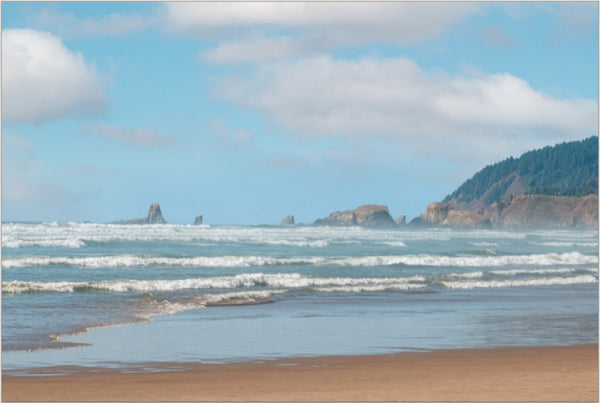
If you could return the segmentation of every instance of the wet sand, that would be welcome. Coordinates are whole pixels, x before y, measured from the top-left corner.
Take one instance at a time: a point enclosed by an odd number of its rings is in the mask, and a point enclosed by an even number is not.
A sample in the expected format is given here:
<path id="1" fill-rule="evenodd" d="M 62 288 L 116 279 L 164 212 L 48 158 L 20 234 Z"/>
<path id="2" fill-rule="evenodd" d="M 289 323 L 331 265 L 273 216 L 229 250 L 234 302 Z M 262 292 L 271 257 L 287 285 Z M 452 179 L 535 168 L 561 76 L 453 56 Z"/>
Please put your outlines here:
<path id="1" fill-rule="evenodd" d="M 68 375 L 2 376 L 2 401 L 335 401 L 548 401 L 598 401 L 598 344 L 561 347 L 526 347 L 487 349 L 448 350 L 384 355 L 289 358 L 263 362 L 219 364 L 164 363 L 164 371 L 128 373 L 116 370 L 63 368 L 72 372 Z M 179 370 L 169 371 L 175 365 Z"/>

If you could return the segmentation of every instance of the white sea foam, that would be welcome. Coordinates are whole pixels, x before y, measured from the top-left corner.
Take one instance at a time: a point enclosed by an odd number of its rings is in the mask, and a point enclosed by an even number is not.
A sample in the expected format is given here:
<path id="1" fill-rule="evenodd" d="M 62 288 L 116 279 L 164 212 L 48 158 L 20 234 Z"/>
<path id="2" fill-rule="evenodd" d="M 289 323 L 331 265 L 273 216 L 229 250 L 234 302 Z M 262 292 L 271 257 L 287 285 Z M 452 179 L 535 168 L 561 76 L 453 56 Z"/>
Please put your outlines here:
<path id="1" fill-rule="evenodd" d="M 486 274 L 497 276 L 510 276 L 512 277 L 520 275 L 526 275 L 539 277 L 550 274 L 568 274 L 585 272 L 592 273 L 597 275 L 599 269 L 595 268 L 542 268 L 544 269 L 536 268 L 531 268 L 529 269 L 494 270 L 486 271 L 477 271 L 462 273 L 453 273 L 445 276 L 450 279 L 472 279 L 483 278 Z"/>
<path id="2" fill-rule="evenodd" d="M 554 253 L 545 254 L 490 256 L 461 256 L 457 257 L 433 255 L 410 255 L 388 256 L 372 256 L 342 259 L 334 262 L 350 266 L 381 266 L 398 265 L 421 266 L 446 266 L 469 267 L 495 267 L 511 265 L 525 265 L 542 266 L 562 264 L 575 265 L 598 263 L 598 256 L 584 255 L 578 252 L 572 252 L 560 254 Z"/>
<path id="3" fill-rule="evenodd" d="M 498 247 L 499 245 L 498 243 L 494 242 L 469 242 L 469 244 L 473 246 L 489 248 L 494 247 Z"/>
<path id="4" fill-rule="evenodd" d="M 2 244 L 2 248 L 12 248 L 35 247 L 51 247 L 74 248 L 80 248 L 86 245 L 83 240 L 77 238 L 57 239 L 26 240 L 22 239 L 10 239 L 3 239 Z"/>
<path id="5" fill-rule="evenodd" d="M 533 286 L 562 285 L 593 283 L 598 281 L 596 277 L 591 275 L 579 275 L 581 276 L 565 277 L 557 277 L 533 279 L 507 280 L 502 280 L 476 281 L 472 280 L 466 281 L 444 281 L 440 283 L 446 287 L 452 289 L 463 289 L 486 288 L 520 287 Z"/>
<path id="6" fill-rule="evenodd" d="M 407 247 L 406 243 L 402 241 L 388 241 L 386 242 L 382 242 L 382 244 L 395 247 Z"/>
<path id="7" fill-rule="evenodd" d="M 4 269 L 55 265 L 74 266 L 88 268 L 107 268 L 152 266 L 197 267 L 243 267 L 302 264 L 321 265 L 362 266 L 390 266 L 394 265 L 447 267 L 497 267 L 511 265 L 545 266 L 562 264 L 567 265 L 578 265 L 598 263 L 598 256 L 586 255 L 576 252 L 559 254 L 555 253 L 506 256 L 461 256 L 457 257 L 433 255 L 398 255 L 354 257 L 350 258 L 318 257 L 279 258 L 263 256 L 257 256 L 175 257 L 124 255 L 106 256 L 68 257 L 31 256 L 5 259 L 2 263 Z"/>
<path id="8" fill-rule="evenodd" d="M 537 269 L 533 270 L 529 269 L 496 270 L 494 270 L 489 272 L 497 275 L 501 275 L 512 276 L 523 274 L 539 274 L 537 275 L 546 274 L 552 274 L 571 273 L 581 271 L 586 271 L 592 273 L 597 273 L 599 269 L 590 269 L 580 268 L 576 269 L 572 268 L 551 268 L 547 269 Z"/>
<path id="9" fill-rule="evenodd" d="M 173 302 L 168 300 L 154 301 L 156 300 L 145 301 L 144 307 L 145 315 L 143 312 L 141 316 L 150 317 L 156 315 L 172 314 L 193 309 L 203 308 L 209 306 L 232 305 L 243 305 L 258 304 L 272 301 L 273 297 L 286 291 L 282 290 L 266 290 L 264 291 L 253 291 L 229 292 L 214 294 L 203 294 L 187 300 L 178 302 Z"/>
<path id="10" fill-rule="evenodd" d="M 7 259 L 2 262 L 3 268 L 17 268 L 54 265 L 75 266 L 89 268 L 106 268 L 129 267 L 156 266 L 211 267 L 241 267 L 299 264 L 320 264 L 326 259 L 318 257 L 294 258 L 276 258 L 260 256 L 228 256 L 179 258 L 152 256 L 119 255 L 115 256 L 73 257 L 58 257 L 36 256 Z"/>
<path id="11" fill-rule="evenodd" d="M 89 282 L 46 282 L 10 281 L 2 283 L 3 293 L 44 292 L 104 291 L 119 292 L 143 292 L 174 291 L 190 289 L 244 289 L 256 287 L 270 287 L 291 289 L 304 288 L 313 288 L 339 286 L 361 286 L 365 287 L 374 286 L 392 288 L 408 287 L 412 284 L 424 283 L 425 278 L 420 276 L 401 278 L 317 278 L 304 276 L 297 273 L 279 274 L 249 273 L 232 276 L 173 280 L 124 280 Z"/>
<path id="12" fill-rule="evenodd" d="M 597 277 L 591 274 L 582 274 L 573 276 L 543 277 L 515 279 L 475 280 L 484 276 L 481 271 L 476 272 L 428 277 L 418 276 L 403 277 L 369 278 L 332 277 L 326 278 L 304 276 L 298 273 L 278 274 L 251 273 L 232 276 L 170 280 L 123 280 L 88 282 L 65 282 L 6 281 L 2 283 L 2 292 L 6 294 L 45 292 L 117 292 L 174 292 L 184 290 L 219 290 L 232 289 L 236 291 L 228 297 L 207 297 L 203 294 L 203 301 L 208 304 L 222 302 L 224 298 L 243 298 L 242 294 L 235 294 L 235 292 L 258 292 L 261 298 L 276 293 L 282 293 L 286 290 L 305 289 L 317 292 L 330 292 L 334 291 L 347 292 L 379 291 L 386 290 L 409 290 L 423 288 L 435 284 L 441 284 L 448 288 L 459 288 L 464 289 L 569 284 L 597 282 Z M 566 270 L 557 273 L 568 273 Z M 264 289 L 252 290 L 257 287 Z"/>
<path id="13" fill-rule="evenodd" d="M 588 242 L 566 241 L 555 241 L 553 242 L 531 242 L 531 244 L 536 245 L 546 246 L 559 247 L 596 247 L 598 246 L 598 242 Z"/>

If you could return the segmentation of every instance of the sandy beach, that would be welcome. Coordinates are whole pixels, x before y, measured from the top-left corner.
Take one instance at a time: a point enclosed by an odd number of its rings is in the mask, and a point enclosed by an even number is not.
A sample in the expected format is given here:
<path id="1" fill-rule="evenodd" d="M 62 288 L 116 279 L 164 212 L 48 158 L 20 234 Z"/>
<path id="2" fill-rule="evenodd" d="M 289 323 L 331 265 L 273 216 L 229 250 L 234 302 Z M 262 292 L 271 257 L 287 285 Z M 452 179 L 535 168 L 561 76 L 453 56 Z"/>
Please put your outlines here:
<path id="1" fill-rule="evenodd" d="M 165 364 L 165 371 L 129 373 L 112 370 L 85 370 L 74 374 L 53 376 L 17 376 L 3 375 L 2 401 L 334 401 L 536 401 L 598 401 L 598 344 L 570 346 L 451 350 L 384 355 L 288 358 L 271 361 L 223 364 L 179 364 L 179 371 L 166 371 L 172 364 Z"/>

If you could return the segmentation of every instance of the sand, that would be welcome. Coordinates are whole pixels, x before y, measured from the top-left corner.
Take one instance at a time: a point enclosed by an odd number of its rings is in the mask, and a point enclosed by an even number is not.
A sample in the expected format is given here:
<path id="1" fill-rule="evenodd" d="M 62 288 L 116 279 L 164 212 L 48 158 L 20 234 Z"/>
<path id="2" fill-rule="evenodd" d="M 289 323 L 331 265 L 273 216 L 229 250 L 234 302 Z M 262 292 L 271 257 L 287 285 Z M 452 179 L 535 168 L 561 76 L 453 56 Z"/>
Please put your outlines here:
<path id="1" fill-rule="evenodd" d="M 173 364 L 165 364 L 165 371 L 125 373 L 114 370 L 82 370 L 75 374 L 52 376 L 3 376 L 3 401 L 242 401 L 370 401 L 496 401 L 598 401 L 598 344 L 561 347 L 529 347 L 486 349 L 452 350 L 384 355 L 294 358 L 281 359 L 272 361 L 224 364 L 179 364 L 180 371 L 167 371 Z"/>

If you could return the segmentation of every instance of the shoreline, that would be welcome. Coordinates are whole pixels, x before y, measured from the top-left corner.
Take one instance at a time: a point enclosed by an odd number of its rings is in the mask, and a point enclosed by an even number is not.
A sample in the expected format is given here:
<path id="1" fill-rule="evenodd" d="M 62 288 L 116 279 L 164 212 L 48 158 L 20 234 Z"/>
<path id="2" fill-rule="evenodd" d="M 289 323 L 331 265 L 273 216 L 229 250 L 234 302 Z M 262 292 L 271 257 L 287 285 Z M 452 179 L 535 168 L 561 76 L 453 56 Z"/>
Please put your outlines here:
<path id="1" fill-rule="evenodd" d="M 281 358 L 275 360 L 219 364 L 205 364 L 174 362 L 155 364 L 155 370 L 150 372 L 121 370 L 105 368 L 63 368 L 67 375 L 2 375 L 2 401 L 275 401 L 531 401 L 598 401 L 598 343 L 567 346 L 508 347 L 480 349 L 434 350 L 430 352 L 408 352 L 378 355 L 301 357 Z"/>

